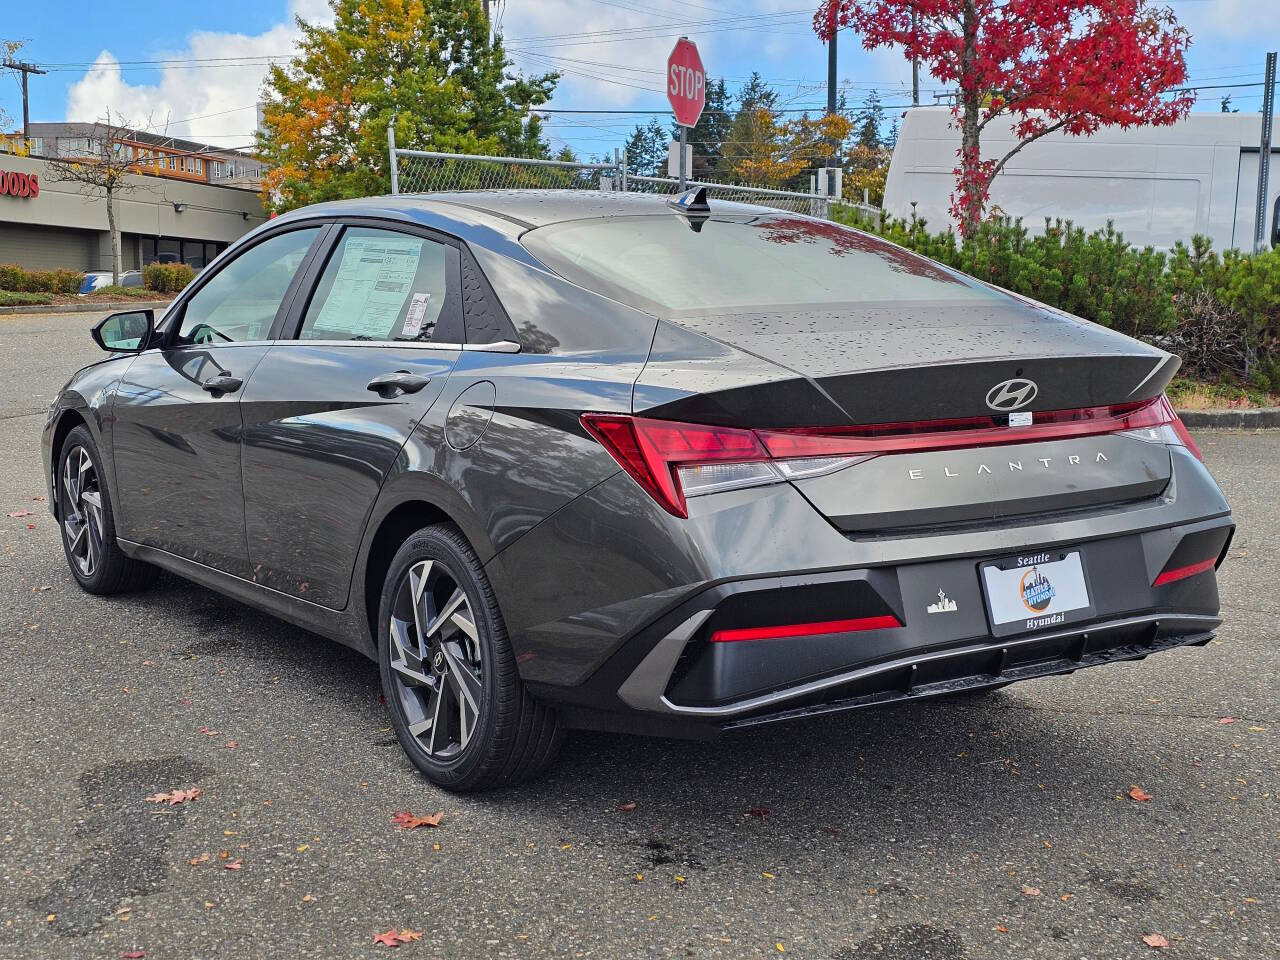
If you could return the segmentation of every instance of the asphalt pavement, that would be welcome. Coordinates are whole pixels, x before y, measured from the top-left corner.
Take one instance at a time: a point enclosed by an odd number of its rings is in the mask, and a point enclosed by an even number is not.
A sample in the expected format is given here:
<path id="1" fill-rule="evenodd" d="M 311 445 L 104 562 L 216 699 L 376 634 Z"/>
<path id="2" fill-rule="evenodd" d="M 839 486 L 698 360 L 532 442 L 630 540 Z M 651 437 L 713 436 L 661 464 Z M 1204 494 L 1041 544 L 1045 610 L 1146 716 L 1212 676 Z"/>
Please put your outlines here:
<path id="1" fill-rule="evenodd" d="M 709 744 L 592 734 L 572 735 L 556 768 L 533 785 L 465 798 L 435 790 L 412 770 L 390 732 L 374 665 L 352 652 L 166 574 L 149 592 L 106 600 L 83 594 L 71 578 L 44 502 L 37 444 L 45 408 L 72 370 L 96 357 L 85 315 L 0 317 L 0 958 L 583 957 L 813 957 L 837 960 L 961 960 L 965 958 L 1280 958 L 1280 705 L 1280 431 L 1198 433 L 1203 452 L 1237 512 L 1240 530 L 1221 574 L 1227 622 L 1213 644 L 1011 687 L 986 698 L 910 705 L 760 728 Z M 438 828 L 397 829 L 393 813 L 444 814 Z M 146 801 L 148 796 L 196 787 L 203 793 L 176 806 Z M 373 942 L 391 929 L 423 933 L 393 949 Z"/>

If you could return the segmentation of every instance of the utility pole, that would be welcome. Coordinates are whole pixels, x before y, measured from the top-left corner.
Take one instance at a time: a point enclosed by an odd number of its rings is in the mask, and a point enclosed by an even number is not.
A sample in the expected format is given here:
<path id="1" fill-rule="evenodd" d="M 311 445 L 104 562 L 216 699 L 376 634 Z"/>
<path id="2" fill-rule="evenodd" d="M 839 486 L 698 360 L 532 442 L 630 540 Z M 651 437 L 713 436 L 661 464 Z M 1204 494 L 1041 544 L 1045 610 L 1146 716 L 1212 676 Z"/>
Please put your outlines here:
<path id="1" fill-rule="evenodd" d="M 25 143 L 29 138 L 29 128 L 30 124 L 29 109 L 28 76 L 32 74 L 43 75 L 48 72 L 31 63 L 14 60 L 9 58 L 4 61 L 3 66 L 7 68 L 22 73 L 21 83 L 23 104 L 23 139 Z"/>
<path id="2" fill-rule="evenodd" d="M 1264 246 L 1266 235 L 1267 204 L 1269 188 L 1274 102 L 1277 62 L 1277 52 L 1269 52 L 1266 56 L 1265 74 L 1262 111 L 1262 132 L 1260 145 L 1256 211 L 1255 216 L 1255 234 L 1253 248 L 1255 254 L 1261 252 Z"/>
<path id="3" fill-rule="evenodd" d="M 834 4 L 829 9 L 828 40 L 827 113 L 829 117 L 834 118 L 837 112 L 837 41 L 838 25 L 836 20 Z M 827 158 L 824 184 L 821 192 L 827 196 L 837 196 L 840 191 L 838 174 L 840 145 L 838 139 L 833 136 L 830 143 L 830 152 Z"/>
<path id="4" fill-rule="evenodd" d="M 914 52 L 912 58 L 912 100 L 913 106 L 919 106 L 919 81 L 918 58 Z M 918 46 L 916 41 L 917 19 L 915 4 L 913 2 L 911 14 L 911 23 L 912 41 L 913 49 Z"/>

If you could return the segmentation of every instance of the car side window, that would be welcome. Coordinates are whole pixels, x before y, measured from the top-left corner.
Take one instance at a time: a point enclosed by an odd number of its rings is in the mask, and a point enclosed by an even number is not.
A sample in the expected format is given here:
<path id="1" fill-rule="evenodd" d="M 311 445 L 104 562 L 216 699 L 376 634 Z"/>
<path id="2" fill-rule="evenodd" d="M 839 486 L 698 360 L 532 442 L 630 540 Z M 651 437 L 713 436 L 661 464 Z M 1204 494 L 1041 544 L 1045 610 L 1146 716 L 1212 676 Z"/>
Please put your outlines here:
<path id="1" fill-rule="evenodd" d="M 347 227 L 331 253 L 303 319 L 298 339 L 341 341 L 455 341 L 460 338 L 446 321 L 457 314 L 458 250 L 453 246 L 421 236 L 374 228 Z"/>
<path id="2" fill-rule="evenodd" d="M 221 269 L 191 297 L 185 306 L 176 340 L 178 344 L 242 342 L 266 339 L 285 295 L 308 250 L 320 231 L 318 226 L 279 234 L 253 246 Z"/>

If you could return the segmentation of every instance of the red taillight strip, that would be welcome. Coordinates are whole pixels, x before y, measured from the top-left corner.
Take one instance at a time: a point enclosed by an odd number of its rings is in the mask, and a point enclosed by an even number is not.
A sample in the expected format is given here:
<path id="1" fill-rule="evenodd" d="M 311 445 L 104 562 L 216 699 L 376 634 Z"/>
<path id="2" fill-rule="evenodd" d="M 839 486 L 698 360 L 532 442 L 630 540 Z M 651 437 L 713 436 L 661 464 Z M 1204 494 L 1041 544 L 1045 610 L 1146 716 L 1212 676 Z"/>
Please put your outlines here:
<path id="1" fill-rule="evenodd" d="M 863 427 L 756 430 L 757 435 L 772 456 L 780 459 L 821 456 L 886 454 L 1015 444 L 1050 439 L 1064 439 L 1105 434 L 1178 422 L 1176 417 L 1164 396 L 1137 403 L 1057 411 L 1035 412 L 1032 425 L 1019 427 L 993 426 L 989 418 L 973 418 L 966 420 L 927 421 L 909 424 L 880 424 Z"/>
<path id="2" fill-rule="evenodd" d="M 1161 572 L 1154 581 L 1153 586 L 1158 586 L 1192 577 L 1211 570 L 1215 566 L 1217 558 L 1215 557 L 1197 563 L 1177 568 L 1167 569 Z"/>
<path id="3" fill-rule="evenodd" d="M 881 629 L 899 628 L 903 625 L 894 615 L 879 616 L 763 627 L 727 629 L 713 632 L 710 642 L 735 642 L 820 635 Z"/>

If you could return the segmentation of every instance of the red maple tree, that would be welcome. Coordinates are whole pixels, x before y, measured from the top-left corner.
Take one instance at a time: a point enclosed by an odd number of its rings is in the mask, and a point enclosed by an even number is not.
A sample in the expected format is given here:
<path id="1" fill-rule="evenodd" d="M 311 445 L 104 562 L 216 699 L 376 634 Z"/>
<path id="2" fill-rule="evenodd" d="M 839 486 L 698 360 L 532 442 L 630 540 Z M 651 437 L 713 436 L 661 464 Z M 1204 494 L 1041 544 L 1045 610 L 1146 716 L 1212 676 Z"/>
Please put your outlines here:
<path id="1" fill-rule="evenodd" d="M 837 28 L 850 27 L 861 35 L 866 49 L 900 46 L 909 60 L 915 56 L 936 79 L 960 88 L 954 111 L 962 134 L 952 211 L 966 237 L 973 234 L 981 220 L 992 180 L 1012 157 L 1030 143 L 1060 129 L 1071 135 L 1088 135 L 1105 126 L 1168 125 L 1186 116 L 1195 98 L 1177 87 L 1186 83 L 1185 53 L 1191 38 L 1170 9 L 1139 0 L 824 0 L 814 17 L 814 29 L 826 40 Z M 985 127 L 999 117 L 1010 117 L 1016 144 L 1001 156 L 983 158 L 979 145 Z"/>

